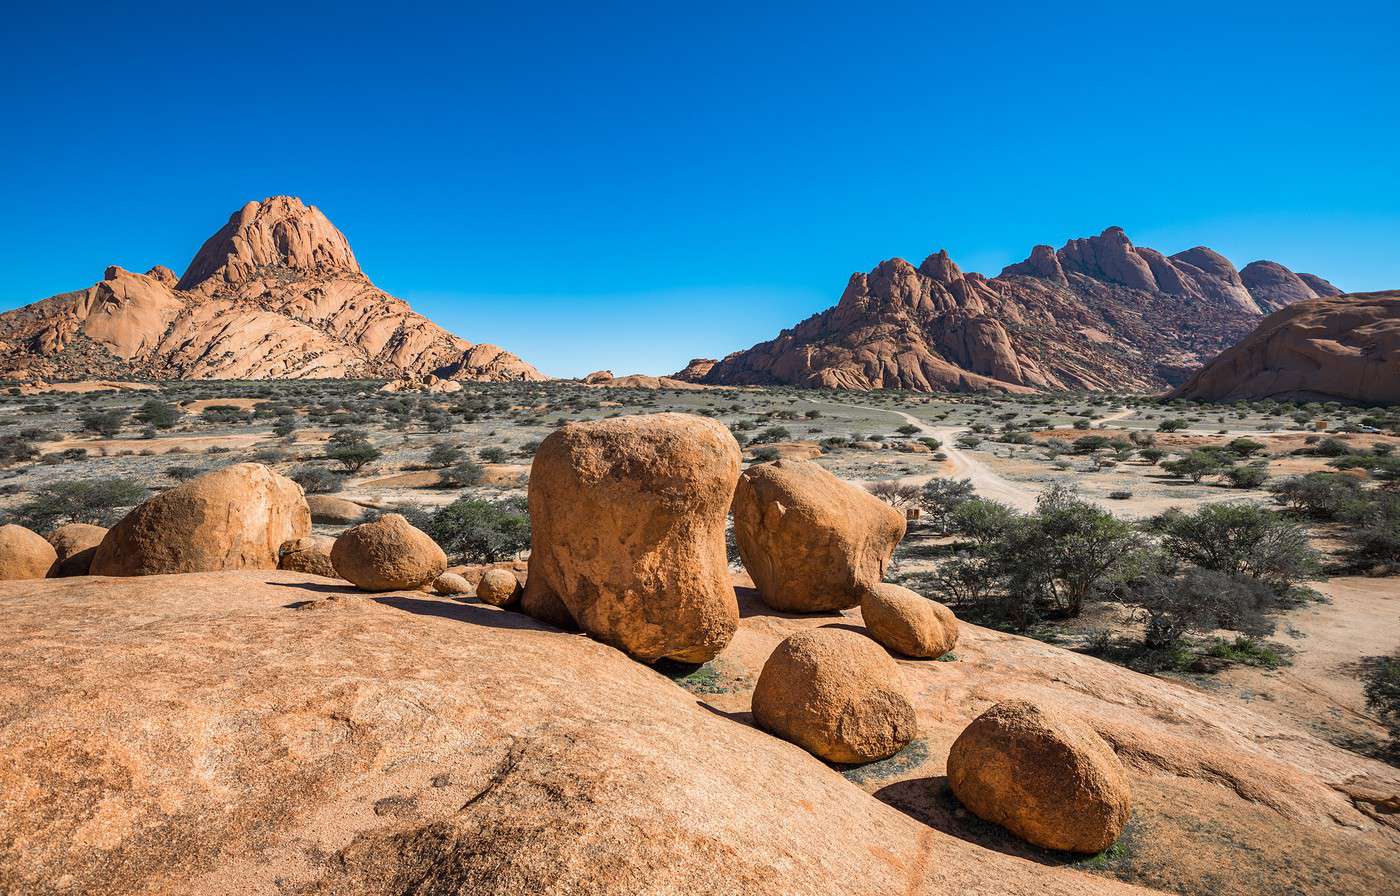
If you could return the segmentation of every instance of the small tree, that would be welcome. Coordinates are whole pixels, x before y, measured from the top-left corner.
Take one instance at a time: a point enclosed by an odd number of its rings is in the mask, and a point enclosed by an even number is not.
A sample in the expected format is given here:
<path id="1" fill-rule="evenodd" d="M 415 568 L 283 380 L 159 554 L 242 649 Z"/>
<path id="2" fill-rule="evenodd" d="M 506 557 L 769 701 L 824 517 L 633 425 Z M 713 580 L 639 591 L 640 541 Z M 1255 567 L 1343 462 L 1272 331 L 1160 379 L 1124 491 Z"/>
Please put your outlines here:
<path id="1" fill-rule="evenodd" d="M 1163 531 L 1163 546 L 1173 556 L 1184 562 L 1208 569 L 1267 582 L 1280 590 L 1288 589 L 1315 573 L 1318 565 L 1318 554 L 1308 543 L 1307 533 L 1299 526 L 1276 513 L 1250 503 L 1233 502 L 1203 506 L 1194 514 L 1176 513 L 1159 517 L 1153 522 Z"/>
<path id="2" fill-rule="evenodd" d="M 116 521 L 118 509 L 134 506 L 145 500 L 149 493 L 145 486 L 132 480 L 113 478 L 56 482 L 37 488 L 26 502 L 14 509 L 10 515 L 11 521 L 40 532 L 47 532 L 60 525 L 71 523 L 86 523 L 94 525 L 110 526 Z"/>
<path id="3" fill-rule="evenodd" d="M 442 470 L 441 475 L 441 480 L 444 485 L 455 488 L 461 488 L 478 484 L 484 476 L 484 467 L 470 460 L 462 460 Z"/>
<path id="4" fill-rule="evenodd" d="M 919 486 L 900 482 L 893 479 L 888 479 L 869 484 L 866 488 L 871 494 L 896 507 L 901 507 L 914 504 L 919 498 L 922 491 Z"/>
<path id="5" fill-rule="evenodd" d="M 138 421 L 158 429 L 168 429 L 174 426 L 183 416 L 183 412 L 174 404 L 158 399 L 150 399 L 143 403 L 138 409 L 135 416 Z"/>
<path id="6" fill-rule="evenodd" d="M 1260 488 L 1269 478 L 1267 462 L 1257 462 L 1246 465 L 1229 467 L 1223 473 L 1233 487 L 1244 489 Z"/>
<path id="7" fill-rule="evenodd" d="M 911 424 L 904 424 L 897 428 L 897 432 L 906 436 L 912 436 L 922 431 L 921 427 Z"/>
<path id="8" fill-rule="evenodd" d="M 1144 620 L 1144 642 L 1147 647 L 1155 649 L 1173 648 L 1188 632 L 1205 632 L 1220 628 L 1234 629 L 1252 637 L 1267 634 L 1275 627 L 1267 614 L 1277 606 L 1277 596 L 1267 585 L 1255 580 L 1191 566 L 1180 576 L 1154 574 L 1128 592 L 1124 602 L 1141 610 Z"/>
<path id="9" fill-rule="evenodd" d="M 1157 428 L 1157 432 L 1169 433 L 1179 431 L 1188 427 L 1189 424 L 1187 420 L 1179 418 L 1169 418 L 1161 421 Z"/>
<path id="10" fill-rule="evenodd" d="M 117 435 L 125 424 L 127 415 L 125 411 L 115 409 L 105 410 L 94 409 L 83 411 L 78 415 L 81 428 L 86 431 L 109 437 Z"/>
<path id="11" fill-rule="evenodd" d="M 925 484 L 920 495 L 920 503 L 936 527 L 943 532 L 948 532 L 952 514 L 959 506 L 975 497 L 975 489 L 969 479 L 956 480 L 942 477 L 934 477 Z"/>
<path id="12" fill-rule="evenodd" d="M 339 462 L 349 472 L 357 472 L 370 463 L 382 456 L 382 452 L 369 443 L 358 444 L 330 445 L 324 455 L 327 459 Z"/>
<path id="13" fill-rule="evenodd" d="M 481 459 L 488 463 L 499 464 L 504 463 L 508 460 L 508 455 L 504 448 L 493 446 L 481 449 L 478 453 Z"/>
<path id="14" fill-rule="evenodd" d="M 1212 453 L 1197 450 L 1191 452 L 1184 457 L 1174 461 L 1168 461 L 1161 464 L 1162 468 L 1175 476 L 1188 478 L 1193 482 L 1199 483 L 1204 476 L 1220 472 L 1225 467 L 1218 456 Z"/>
<path id="15" fill-rule="evenodd" d="M 1390 733 L 1391 741 L 1389 749 L 1392 756 L 1400 756 L 1400 649 L 1388 656 L 1376 657 L 1364 665 L 1364 693 L 1368 709 L 1375 713 Z"/>
<path id="16" fill-rule="evenodd" d="M 506 559 L 530 546 L 530 519 L 523 501 L 494 502 L 462 497 L 433 514 L 423 528 L 451 557 L 462 562 L 473 563 L 488 563 Z"/>
<path id="17" fill-rule="evenodd" d="M 427 462 L 430 467 L 442 468 L 450 466 L 463 458 L 464 454 L 463 450 L 458 446 L 446 444 L 439 444 L 432 447 L 427 456 Z"/>
<path id="18" fill-rule="evenodd" d="M 1138 456 L 1150 466 L 1154 466 L 1167 456 L 1167 452 L 1162 449 L 1154 447 L 1148 447 L 1138 450 Z"/>

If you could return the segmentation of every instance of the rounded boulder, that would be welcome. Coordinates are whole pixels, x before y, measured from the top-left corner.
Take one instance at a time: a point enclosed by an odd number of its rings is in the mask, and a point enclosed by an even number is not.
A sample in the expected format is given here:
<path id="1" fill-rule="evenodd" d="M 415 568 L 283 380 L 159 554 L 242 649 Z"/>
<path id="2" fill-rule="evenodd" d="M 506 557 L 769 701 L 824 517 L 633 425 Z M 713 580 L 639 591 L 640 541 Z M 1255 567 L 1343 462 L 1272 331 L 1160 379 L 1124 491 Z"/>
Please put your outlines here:
<path id="1" fill-rule="evenodd" d="M 261 464 L 243 463 L 208 473 L 153 497 L 134 509 L 110 530 L 96 550 L 91 567 L 92 575 L 125 576 L 277 568 L 281 545 L 310 532 L 310 514 L 300 485 Z"/>
<path id="2" fill-rule="evenodd" d="M 20 580 L 46 578 L 57 559 L 55 548 L 42 536 L 24 527 L 13 524 L 0 525 L 0 580 Z"/>
<path id="3" fill-rule="evenodd" d="M 835 628 L 819 628 L 796 633 L 782 642 L 764 664 L 752 696 L 753 719 L 760 728 L 795 743 L 824 760 L 842 763 L 865 763 L 889 757 L 907 745 L 916 735 L 917 723 L 912 700 L 903 683 L 898 666 L 878 644 L 856 632 Z"/>
<path id="4" fill-rule="evenodd" d="M 331 552 L 334 542 L 333 538 L 323 535 L 310 535 L 285 543 L 280 550 L 279 569 L 306 573 L 334 579 L 340 578 L 335 569 L 331 559 Z"/>
<path id="5" fill-rule="evenodd" d="M 952 650 L 958 639 L 958 621 L 950 609 L 907 588 L 882 582 L 866 592 L 860 605 L 865 627 L 873 639 L 891 651 L 914 658 L 937 658 Z"/>
<path id="6" fill-rule="evenodd" d="M 1017 700 L 997 704 L 972 721 L 952 745 L 947 762 L 948 783 L 958 800 L 979 818 L 1002 826 L 1026 841 L 1045 848 L 1087 854 L 1098 853 L 1112 845 L 1123 831 L 1131 811 L 1131 790 L 1128 777 L 1112 748 L 1091 728 L 1077 717 L 1027 701 Z"/>
<path id="7" fill-rule="evenodd" d="M 718 421 L 693 415 L 665 413 L 570 423 L 549 434 L 535 454 L 528 487 L 533 542 L 523 607 L 536 618 L 573 619 L 586 632 L 646 663 L 665 658 L 697 663 L 711 659 L 729 642 L 738 626 L 738 606 L 728 570 L 724 536 L 727 512 L 739 472 L 741 451 L 730 432 Z"/>
<path id="8" fill-rule="evenodd" d="M 880 582 L 896 547 L 906 532 L 905 515 L 861 488 L 843 481 L 815 462 L 783 460 L 748 467 L 739 478 L 733 499 L 734 532 L 741 559 L 764 603 L 777 610 L 792 612 L 819 612 L 845 609 L 859 605 L 862 595 Z"/>
<path id="9" fill-rule="evenodd" d="M 505 569 L 493 568 L 484 572 L 476 588 L 476 596 L 483 602 L 500 607 L 508 606 L 518 600 L 522 590 L 518 579 L 513 573 Z"/>
<path id="10" fill-rule="evenodd" d="M 306 500 L 313 523 L 337 525 L 358 523 L 364 518 L 365 508 L 348 500 L 328 495 L 315 494 L 306 496 Z"/>
<path id="11" fill-rule="evenodd" d="M 444 596 L 457 596 L 474 594 L 475 590 L 467 579 L 459 573 L 448 570 L 439 575 L 433 580 L 432 589 L 436 594 Z"/>
<path id="12" fill-rule="evenodd" d="M 48 577 L 63 577 L 84 576 L 89 574 L 96 549 L 108 532 L 106 527 L 83 523 L 70 523 L 57 528 L 48 535 L 47 540 L 56 551 L 56 561 L 48 573 Z"/>
<path id="13" fill-rule="evenodd" d="M 331 560 L 338 575 L 366 591 L 387 591 L 416 589 L 434 580 L 447 569 L 447 558 L 441 548 L 425 533 L 413 526 L 400 514 L 386 514 L 379 519 L 350 528 L 336 539 L 331 552 Z"/>

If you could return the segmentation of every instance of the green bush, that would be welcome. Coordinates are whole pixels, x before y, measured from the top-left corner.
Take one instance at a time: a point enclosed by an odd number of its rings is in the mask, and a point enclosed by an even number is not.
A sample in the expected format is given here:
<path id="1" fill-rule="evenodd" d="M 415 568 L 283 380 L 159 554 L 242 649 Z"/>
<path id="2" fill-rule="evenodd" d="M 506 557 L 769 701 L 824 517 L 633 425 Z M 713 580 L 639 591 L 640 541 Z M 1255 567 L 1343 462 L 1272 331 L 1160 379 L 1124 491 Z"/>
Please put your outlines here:
<path id="1" fill-rule="evenodd" d="M 149 493 L 146 487 L 132 480 L 113 478 L 56 482 L 35 489 L 28 500 L 10 512 L 9 521 L 39 532 L 47 532 L 66 523 L 84 523 L 103 526 L 111 526 L 118 518 L 118 509 L 131 507 L 144 501 Z"/>
<path id="2" fill-rule="evenodd" d="M 478 453 L 481 460 L 488 463 L 499 464 L 505 463 L 508 459 L 508 455 L 504 448 L 493 446 L 481 449 Z"/>
<path id="3" fill-rule="evenodd" d="M 468 563 L 488 563 L 507 559 L 530 546 L 530 521 L 525 503 L 520 499 L 498 502 L 463 497 L 436 511 L 421 527 L 455 560 Z"/>
<path id="4" fill-rule="evenodd" d="M 115 409 L 105 410 L 94 410 L 81 411 L 78 418 L 82 430 L 109 437 L 114 436 L 120 432 L 125 424 L 127 416 L 125 411 Z"/>
<path id="5" fill-rule="evenodd" d="M 158 429 L 168 429 L 175 425 L 183 416 L 183 412 L 174 404 L 158 399 L 151 399 L 144 402 L 138 409 L 135 416 L 138 421 Z"/>
<path id="6" fill-rule="evenodd" d="M 446 486 L 454 488 L 461 488 L 478 484 L 484 476 L 484 468 L 473 461 L 464 459 L 447 467 L 441 471 L 441 481 Z"/>
<path id="7" fill-rule="evenodd" d="M 346 477 L 342 474 L 322 467 L 310 466 L 303 466 L 291 471 L 287 476 L 299 484 L 307 494 L 325 494 L 339 491 L 343 486 Z"/>

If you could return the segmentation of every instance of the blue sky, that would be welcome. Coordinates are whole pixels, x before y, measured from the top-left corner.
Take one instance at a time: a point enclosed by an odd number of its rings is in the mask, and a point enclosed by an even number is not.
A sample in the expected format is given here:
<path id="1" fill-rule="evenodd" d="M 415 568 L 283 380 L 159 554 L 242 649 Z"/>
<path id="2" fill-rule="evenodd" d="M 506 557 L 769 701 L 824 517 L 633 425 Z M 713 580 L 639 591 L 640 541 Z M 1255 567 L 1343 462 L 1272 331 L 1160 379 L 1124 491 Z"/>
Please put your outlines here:
<path id="1" fill-rule="evenodd" d="M 1039 242 L 1055 244 L 1118 224 L 1138 243 L 1170 252 L 1205 243 L 1241 264 L 1264 256 L 1327 277 L 1348 291 L 1400 288 L 1400 15 L 1395 4 L 1113 4 L 731 4 L 424 6 L 299 4 L 235 16 L 204 5 L 9 10 L 0 45 L 6 138 L 0 141 L 0 308 L 92 284 L 108 263 L 141 270 L 160 262 L 182 270 L 200 243 L 248 199 L 289 192 L 321 207 L 346 234 L 373 281 L 468 340 L 499 342 L 553 374 L 671 372 L 693 356 L 720 356 L 765 338 L 836 301 L 849 274 L 897 254 L 915 261 L 943 247 L 966 269 L 994 274 Z"/>

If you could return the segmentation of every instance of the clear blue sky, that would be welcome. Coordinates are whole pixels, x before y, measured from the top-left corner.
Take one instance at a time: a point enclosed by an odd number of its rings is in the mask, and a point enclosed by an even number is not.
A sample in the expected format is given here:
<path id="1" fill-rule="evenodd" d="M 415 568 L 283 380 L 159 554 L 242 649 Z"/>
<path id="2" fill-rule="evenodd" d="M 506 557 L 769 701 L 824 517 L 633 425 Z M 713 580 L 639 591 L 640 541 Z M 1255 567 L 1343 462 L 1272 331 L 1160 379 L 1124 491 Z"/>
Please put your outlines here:
<path id="1" fill-rule="evenodd" d="M 9 8 L 0 45 L 6 135 L 0 142 L 0 306 L 7 308 L 95 282 L 106 265 L 184 267 L 200 243 L 246 200 L 287 192 L 320 206 L 345 233 L 374 282 L 466 338 L 503 344 L 553 374 L 671 372 L 690 358 L 741 349 L 834 302 L 852 271 L 946 247 L 964 268 L 994 274 L 1032 247 L 1121 225 L 1136 242 L 1169 252 L 1209 244 L 1240 264 L 1265 256 L 1357 291 L 1400 287 L 1400 11 L 1391 3 L 1280 4 L 812 4 L 512 4 L 451 11 L 412 4 L 239 6 L 241 17 L 205 3 L 117 10 L 113 5 Z"/>

